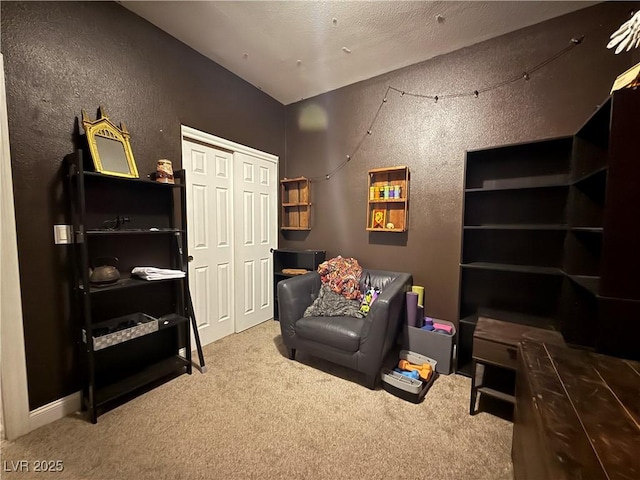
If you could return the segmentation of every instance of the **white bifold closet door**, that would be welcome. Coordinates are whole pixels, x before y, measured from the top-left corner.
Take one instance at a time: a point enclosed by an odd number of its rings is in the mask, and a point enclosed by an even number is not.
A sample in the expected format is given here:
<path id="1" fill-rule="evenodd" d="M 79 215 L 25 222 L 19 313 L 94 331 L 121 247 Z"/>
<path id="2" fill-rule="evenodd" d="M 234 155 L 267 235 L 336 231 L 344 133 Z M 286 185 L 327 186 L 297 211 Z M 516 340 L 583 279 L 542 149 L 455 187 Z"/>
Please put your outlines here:
<path id="1" fill-rule="evenodd" d="M 193 305 L 201 341 L 205 345 L 232 333 L 238 332 L 273 318 L 273 270 L 271 248 L 277 248 L 277 161 L 246 153 L 216 148 L 183 138 L 183 163 L 187 179 L 187 229 L 189 253 L 193 258 L 189 265 L 189 280 Z"/>

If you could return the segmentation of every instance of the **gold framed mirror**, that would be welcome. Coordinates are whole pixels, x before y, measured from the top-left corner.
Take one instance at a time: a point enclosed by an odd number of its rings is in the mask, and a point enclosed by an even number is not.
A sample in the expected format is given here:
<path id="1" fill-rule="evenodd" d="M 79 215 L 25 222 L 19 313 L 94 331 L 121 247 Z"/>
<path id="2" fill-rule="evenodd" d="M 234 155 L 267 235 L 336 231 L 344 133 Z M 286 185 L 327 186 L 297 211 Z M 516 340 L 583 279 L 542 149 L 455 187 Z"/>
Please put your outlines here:
<path id="1" fill-rule="evenodd" d="M 97 120 L 91 121 L 84 110 L 82 110 L 82 124 L 85 131 L 89 148 L 96 171 L 104 174 L 130 178 L 139 178 L 139 176 L 129 141 L 130 135 L 123 123 L 118 127 L 109 120 L 103 109 L 99 107 Z"/>

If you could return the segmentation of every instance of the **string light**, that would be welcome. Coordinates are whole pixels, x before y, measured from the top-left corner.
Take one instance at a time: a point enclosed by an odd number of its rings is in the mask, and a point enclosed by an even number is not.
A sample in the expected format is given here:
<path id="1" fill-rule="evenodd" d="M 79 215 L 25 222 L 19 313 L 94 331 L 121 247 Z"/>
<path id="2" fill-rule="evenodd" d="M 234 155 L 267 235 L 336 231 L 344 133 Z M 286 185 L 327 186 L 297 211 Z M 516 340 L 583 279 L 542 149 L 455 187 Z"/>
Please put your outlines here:
<path id="1" fill-rule="evenodd" d="M 398 93 L 400 97 L 408 96 L 418 98 L 434 100 L 434 103 L 438 103 L 438 100 L 445 99 L 468 97 L 478 98 L 481 93 L 485 93 L 524 79 L 526 81 L 530 80 L 532 74 L 565 54 L 576 46 L 581 44 L 584 38 L 584 36 L 571 38 L 569 45 L 550 57 L 540 63 L 529 69 L 525 70 L 523 74 L 516 76 L 484 88 L 474 90 L 471 92 L 464 92 L 440 95 L 430 95 L 418 93 L 413 93 L 398 89 L 392 86 L 388 86 L 380 104 L 369 127 L 356 146 L 351 153 L 346 155 L 346 159 L 331 171 L 323 176 L 310 178 L 311 182 L 327 181 L 345 166 L 356 154 L 367 137 L 372 136 L 374 126 L 377 120 L 382 107 L 387 103 L 389 91 L 393 91 Z"/>

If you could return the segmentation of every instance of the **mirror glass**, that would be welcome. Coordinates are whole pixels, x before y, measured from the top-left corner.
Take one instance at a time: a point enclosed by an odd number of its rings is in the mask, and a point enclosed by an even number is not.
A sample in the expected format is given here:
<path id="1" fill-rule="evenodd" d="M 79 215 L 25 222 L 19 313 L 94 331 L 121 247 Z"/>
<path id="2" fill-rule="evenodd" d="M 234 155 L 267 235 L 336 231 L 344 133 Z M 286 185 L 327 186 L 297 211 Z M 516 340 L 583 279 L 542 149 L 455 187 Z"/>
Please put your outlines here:
<path id="1" fill-rule="evenodd" d="M 95 140 L 98 153 L 102 167 L 105 171 L 117 173 L 130 173 L 130 169 L 123 143 L 113 139 L 96 135 Z"/>

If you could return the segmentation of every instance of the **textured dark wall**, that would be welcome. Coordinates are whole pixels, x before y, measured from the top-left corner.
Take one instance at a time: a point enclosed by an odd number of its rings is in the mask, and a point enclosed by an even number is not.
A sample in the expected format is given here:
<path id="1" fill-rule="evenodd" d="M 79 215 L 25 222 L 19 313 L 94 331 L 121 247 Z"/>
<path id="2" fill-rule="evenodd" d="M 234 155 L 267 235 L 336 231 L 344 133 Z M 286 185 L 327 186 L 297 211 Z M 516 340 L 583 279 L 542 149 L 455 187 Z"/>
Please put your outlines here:
<path id="1" fill-rule="evenodd" d="M 389 85 L 408 92 L 436 95 L 479 90 L 521 74 L 566 47 L 572 37 L 585 36 L 583 43 L 556 61 L 531 74 L 529 78 L 474 97 L 443 99 L 437 102 L 390 93 L 372 130 L 348 165 L 329 180 L 312 184 L 312 230 L 306 233 L 284 232 L 281 247 L 325 249 L 329 258 L 338 255 L 356 257 L 363 266 L 411 272 L 416 284 L 425 286 L 426 314 L 457 322 L 459 268 L 465 151 L 575 133 L 607 95 L 616 76 L 638 61 L 638 53 L 615 54 L 606 48 L 609 35 L 619 27 L 640 4 L 616 2 L 601 4 L 387 74 L 291 105 L 287 108 L 287 159 L 281 170 L 285 176 L 321 177 L 336 167 L 352 152 L 367 130 Z M 366 232 L 367 169 L 407 164 L 411 172 L 409 218 L 409 228 L 407 234 Z M 298 126 L 299 116 L 313 105 L 325 111 L 328 122 L 327 130 L 305 131 Z"/>
<path id="2" fill-rule="evenodd" d="M 36 408 L 80 389 L 75 347 L 76 331 L 70 323 L 67 246 L 54 246 L 52 224 L 67 222 L 61 165 L 63 157 L 74 150 L 74 121 L 83 108 L 95 119 L 97 106 L 102 105 L 114 123 L 124 122 L 131 133 L 132 150 L 141 175 L 154 171 L 156 161 L 161 158 L 171 159 L 175 169 L 181 166 L 180 123 L 283 157 L 285 107 L 265 94 L 114 2 L 1 2 L 1 47 L 4 54 L 25 335 L 30 408 Z"/>
<path id="3" fill-rule="evenodd" d="M 1 50 L 4 55 L 19 249 L 30 407 L 36 408 L 79 389 L 74 329 L 69 320 L 67 247 L 53 245 L 52 224 L 67 222 L 61 165 L 63 156 L 74 149 L 74 120 L 84 108 L 93 116 L 101 104 L 114 122 L 126 122 L 139 172 L 153 172 L 157 158 L 169 158 L 180 168 L 180 123 L 280 156 L 282 176 L 325 175 L 352 151 L 368 127 L 388 85 L 416 92 L 437 94 L 473 90 L 514 76 L 564 47 L 572 36 L 587 35 L 583 45 L 532 76 L 529 82 L 519 82 L 477 98 L 433 102 L 390 94 L 371 136 L 366 139 L 354 160 L 331 181 L 313 184 L 314 229 L 307 234 L 281 236 L 281 247 L 326 249 L 329 255 L 356 256 L 365 266 L 412 271 L 416 282 L 427 287 L 427 313 L 452 320 L 456 316 L 464 150 L 572 133 L 607 94 L 614 77 L 639 59 L 637 53 L 616 56 L 604 47 L 607 38 L 639 4 L 607 3 L 330 93 L 286 108 L 255 88 L 113 2 L 1 2 Z M 408 234 L 366 234 L 366 169 L 392 165 L 408 165 L 412 171 L 410 221 Z M 321 104 L 328 112 L 329 130 L 322 132 L 300 132 L 296 121 L 301 107 L 313 103 Z"/>

